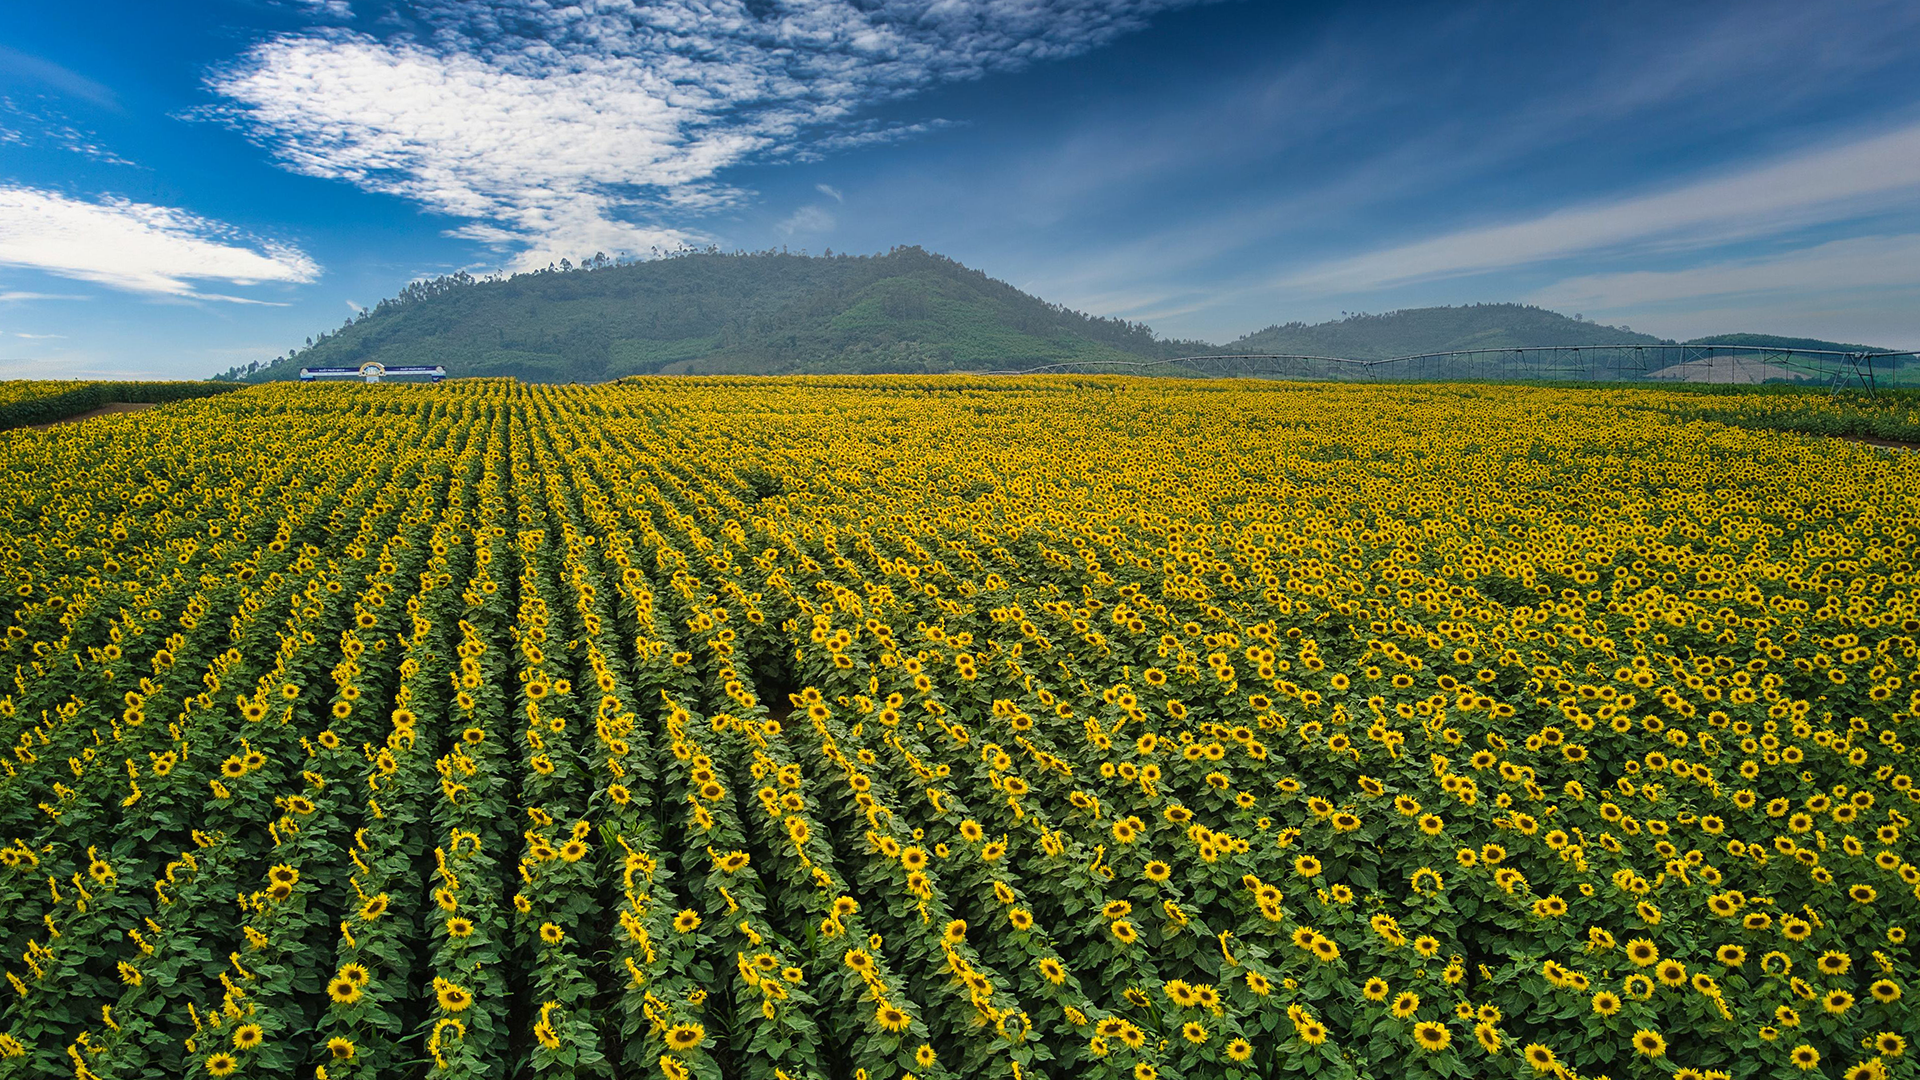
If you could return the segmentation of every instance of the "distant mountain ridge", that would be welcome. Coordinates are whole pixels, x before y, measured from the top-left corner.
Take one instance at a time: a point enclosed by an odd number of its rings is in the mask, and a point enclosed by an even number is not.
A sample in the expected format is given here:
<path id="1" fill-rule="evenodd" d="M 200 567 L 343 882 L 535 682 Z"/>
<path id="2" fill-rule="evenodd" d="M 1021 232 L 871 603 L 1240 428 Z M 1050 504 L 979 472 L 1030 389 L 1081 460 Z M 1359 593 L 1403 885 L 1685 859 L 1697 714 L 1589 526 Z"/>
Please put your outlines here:
<path id="1" fill-rule="evenodd" d="M 249 382 L 296 378 L 301 367 L 440 364 L 453 376 L 509 376 L 541 382 L 595 382 L 642 374 L 928 373 L 1025 368 L 1086 361 L 1142 361 L 1203 354 L 1282 353 L 1373 360 L 1452 350 L 1575 345 L 1671 343 L 1651 336 L 1522 304 L 1492 303 L 1359 314 L 1316 325 L 1295 322 L 1268 327 L 1225 345 L 1160 338 L 1145 324 L 1084 314 L 1035 297 L 948 258 L 911 246 L 872 256 L 689 252 L 644 262 L 618 264 L 599 255 L 583 264 L 500 278 L 475 278 L 463 273 L 416 283 L 297 352 L 215 376 Z M 1736 333 L 1700 342 L 1864 352 L 1864 346 Z"/>
<path id="2" fill-rule="evenodd" d="M 1892 352 L 1884 347 L 1834 342 L 1818 339 L 1747 333 L 1731 333 L 1691 339 L 1685 344 L 1709 344 L 1780 349 L 1796 349 L 1818 351 L 1849 352 Z"/>
<path id="3" fill-rule="evenodd" d="M 1271 326 L 1232 342 L 1221 351 L 1329 356 L 1365 360 L 1379 360 L 1402 356 L 1468 349 L 1607 344 L 1661 344 L 1664 339 L 1572 318 L 1539 307 L 1509 303 L 1487 303 L 1461 306 L 1406 309 L 1380 314 L 1355 314 L 1341 320 L 1312 325 L 1300 322 Z"/>

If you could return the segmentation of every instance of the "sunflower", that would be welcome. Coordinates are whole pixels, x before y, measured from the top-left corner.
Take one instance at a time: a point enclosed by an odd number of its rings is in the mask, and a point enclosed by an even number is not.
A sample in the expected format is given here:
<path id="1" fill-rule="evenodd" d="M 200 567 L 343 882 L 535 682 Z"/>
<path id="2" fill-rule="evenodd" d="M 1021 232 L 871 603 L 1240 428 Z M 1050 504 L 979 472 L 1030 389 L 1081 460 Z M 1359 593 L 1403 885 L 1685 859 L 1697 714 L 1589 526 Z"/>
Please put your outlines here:
<path id="1" fill-rule="evenodd" d="M 1423 1050 L 1430 1053 L 1445 1049 L 1451 1043 L 1451 1034 L 1445 1026 L 1437 1022 L 1428 1021 L 1419 1023 L 1414 1026 L 1413 1033 L 1416 1044 Z"/>
<path id="2" fill-rule="evenodd" d="M 1209 1033 L 1201 1023 L 1191 1021 L 1182 1025 L 1181 1034 L 1188 1042 L 1197 1045 L 1203 1044 L 1209 1039 Z"/>
<path id="3" fill-rule="evenodd" d="M 589 847 L 585 842 L 578 840 L 571 840 L 561 847 L 559 853 L 561 860 L 570 863 L 576 863 L 589 853 Z"/>
<path id="4" fill-rule="evenodd" d="M 700 915 L 691 908 L 681 910 L 675 917 L 672 924 L 675 931 L 682 934 L 689 933 L 697 929 L 701 924 Z"/>
<path id="5" fill-rule="evenodd" d="M 1902 989 L 1897 983 L 1887 979 L 1882 979 L 1874 982 L 1869 989 L 1871 996 L 1877 1001 L 1883 1004 L 1891 1004 L 1900 1000 L 1902 996 Z"/>
<path id="6" fill-rule="evenodd" d="M 360 908 L 359 914 L 362 921 L 372 922 L 384 915 L 390 903 L 387 894 L 382 893 L 365 899 Z"/>
<path id="7" fill-rule="evenodd" d="M 1670 987 L 1684 985 L 1687 981 L 1688 975 L 1685 965 L 1676 960 L 1668 959 L 1657 965 L 1655 969 L 1656 975 L 1662 984 Z"/>
<path id="8" fill-rule="evenodd" d="M 1486 1053 L 1491 1055 L 1499 1053 L 1502 1047 L 1502 1039 L 1493 1022 L 1483 1020 L 1475 1025 L 1474 1032 L 1476 1040 Z"/>
<path id="9" fill-rule="evenodd" d="M 343 1037 L 332 1037 L 326 1044 L 331 1057 L 335 1060 L 351 1060 L 355 1055 L 357 1046 L 350 1040 Z"/>
<path id="10" fill-rule="evenodd" d="M 876 1009 L 875 1020 L 885 1030 L 896 1033 L 904 1032 L 911 1025 L 911 1018 L 903 1011 L 888 1003 L 882 1002 Z"/>
<path id="11" fill-rule="evenodd" d="M 1723 966 L 1736 969 L 1742 966 L 1746 959 L 1746 952 L 1742 947 L 1735 945 L 1723 945 L 1716 952 L 1716 958 Z"/>
<path id="12" fill-rule="evenodd" d="M 1823 975 L 1833 976 L 1844 974 L 1851 968 L 1851 957 L 1847 954 L 1833 950 L 1829 950 L 1822 953 L 1815 964 Z"/>
<path id="13" fill-rule="evenodd" d="M 217 1077 L 225 1077 L 235 1072 L 239 1064 L 238 1059 L 231 1054 L 223 1051 L 210 1055 L 205 1062 L 206 1069 L 210 1075 Z"/>
<path id="14" fill-rule="evenodd" d="M 1406 991 L 1396 997 L 1391 1007 L 1392 1014 L 1397 1018 L 1404 1019 L 1413 1015 L 1420 1008 L 1421 998 L 1416 992 Z"/>
<path id="15" fill-rule="evenodd" d="M 1631 1040 L 1636 1053 L 1649 1058 L 1660 1058 L 1666 1054 L 1666 1044 L 1664 1038 L 1658 1032 L 1648 1029 L 1638 1029 Z"/>
<path id="16" fill-rule="evenodd" d="M 1803 1043 L 1795 1047 L 1789 1054 L 1790 1060 L 1795 1066 L 1803 1071 L 1811 1071 L 1818 1066 L 1820 1059 L 1820 1054 L 1815 1048 L 1808 1044 Z"/>
<path id="17" fill-rule="evenodd" d="M 466 989 L 450 982 L 443 981 L 436 991 L 436 999 L 441 1008 L 449 1012 L 460 1012 L 472 1005 L 473 997 Z"/>
<path id="18" fill-rule="evenodd" d="M 1298 1027 L 1297 1032 L 1302 1041 L 1309 1045 L 1316 1046 L 1322 1045 L 1328 1037 L 1329 1033 L 1327 1028 L 1317 1020 L 1310 1020 Z"/>
<path id="19" fill-rule="evenodd" d="M 1009 908 L 1008 915 L 1010 924 L 1014 929 L 1024 931 L 1033 927 L 1034 919 L 1031 913 L 1024 908 Z"/>
<path id="20" fill-rule="evenodd" d="M 1368 1001 L 1379 1002 L 1384 1000 L 1390 989 L 1386 981 L 1377 977 L 1368 979 L 1362 988 L 1363 995 Z"/>
<path id="21" fill-rule="evenodd" d="M 1591 1002 L 1593 1013 L 1603 1017 L 1609 1017 L 1619 1012 L 1622 1007 L 1622 1001 L 1618 996 L 1609 991 L 1602 991 L 1593 995 Z"/>
<path id="22" fill-rule="evenodd" d="M 361 989 L 352 982 L 344 977 L 337 977 L 329 981 L 327 989 L 330 998 L 335 1004 L 349 1005 L 357 1003 L 362 995 Z"/>
<path id="23" fill-rule="evenodd" d="M 1143 875 L 1147 880 L 1157 883 L 1165 882 L 1170 878 L 1171 868 L 1168 864 L 1156 860 L 1147 862 L 1143 868 Z"/>
<path id="24" fill-rule="evenodd" d="M 1067 972 L 1062 964 L 1058 959 L 1051 957 L 1044 957 L 1037 964 L 1043 977 L 1052 985 L 1061 985 L 1065 980 Z"/>
<path id="25" fill-rule="evenodd" d="M 1294 871 L 1298 876 L 1310 878 L 1316 876 L 1321 873 L 1321 864 L 1316 858 L 1306 855 L 1301 855 L 1294 862 Z"/>
<path id="26" fill-rule="evenodd" d="M 1229 1042 L 1226 1049 L 1227 1056 L 1234 1062 L 1245 1062 L 1252 1056 L 1253 1048 L 1249 1042 L 1243 1038 L 1237 1038 Z"/>
<path id="27" fill-rule="evenodd" d="M 1547 1073 L 1553 1071 L 1557 1061 L 1554 1051 L 1540 1043 L 1532 1043 L 1524 1048 L 1523 1055 L 1528 1064 L 1538 1073 Z"/>
<path id="28" fill-rule="evenodd" d="M 1650 940 L 1643 938 L 1634 938 L 1627 943 L 1626 952 L 1628 957 L 1636 966 L 1645 967 L 1655 963 L 1660 959 L 1658 947 Z"/>
<path id="29" fill-rule="evenodd" d="M 1137 939 L 1137 932 L 1130 922 L 1123 919 L 1112 923 L 1109 929 L 1114 938 L 1124 944 L 1133 944 Z"/>
<path id="30" fill-rule="evenodd" d="M 231 1039 L 235 1048 L 241 1050 L 250 1050 L 259 1046 L 264 1040 L 264 1031 L 258 1024 L 247 1024 L 236 1028 Z"/>
<path id="31" fill-rule="evenodd" d="M 698 1047 L 704 1040 L 705 1033 L 702 1025 L 695 1023 L 682 1023 L 671 1026 L 665 1034 L 665 1039 L 669 1046 L 678 1051 L 684 1052 Z"/>
<path id="32" fill-rule="evenodd" d="M 447 920 L 444 926 L 449 937 L 457 939 L 463 939 L 472 935 L 475 928 L 473 923 L 465 917 L 455 917 Z"/>

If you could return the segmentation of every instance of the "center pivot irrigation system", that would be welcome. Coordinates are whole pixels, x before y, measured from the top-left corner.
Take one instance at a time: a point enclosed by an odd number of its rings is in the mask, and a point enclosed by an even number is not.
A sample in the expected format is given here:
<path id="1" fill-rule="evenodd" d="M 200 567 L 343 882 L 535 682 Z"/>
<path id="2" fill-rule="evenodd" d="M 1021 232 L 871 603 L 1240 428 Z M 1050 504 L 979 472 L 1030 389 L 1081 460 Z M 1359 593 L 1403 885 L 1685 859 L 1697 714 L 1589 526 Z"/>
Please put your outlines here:
<path id="1" fill-rule="evenodd" d="M 1620 345 L 1517 347 L 1454 350 L 1372 360 L 1298 354 L 1223 354 L 1136 361 L 1104 360 L 1074 361 L 987 372 L 996 375 L 1051 373 L 1161 373 L 1176 366 L 1201 376 L 1359 381 L 1380 380 L 1458 380 L 1641 381 L 1728 385 L 1782 383 L 1871 393 L 1883 388 L 1920 385 L 1920 351 L 1853 352 L 1744 345 L 1632 344 Z"/>
<path id="2" fill-rule="evenodd" d="M 436 384 L 446 378 L 445 366 L 387 366 L 378 362 L 369 362 L 356 367 L 303 367 L 300 372 L 300 381 L 307 382 L 323 379 L 359 378 L 369 383 L 376 383 L 387 377 L 425 376 Z"/>

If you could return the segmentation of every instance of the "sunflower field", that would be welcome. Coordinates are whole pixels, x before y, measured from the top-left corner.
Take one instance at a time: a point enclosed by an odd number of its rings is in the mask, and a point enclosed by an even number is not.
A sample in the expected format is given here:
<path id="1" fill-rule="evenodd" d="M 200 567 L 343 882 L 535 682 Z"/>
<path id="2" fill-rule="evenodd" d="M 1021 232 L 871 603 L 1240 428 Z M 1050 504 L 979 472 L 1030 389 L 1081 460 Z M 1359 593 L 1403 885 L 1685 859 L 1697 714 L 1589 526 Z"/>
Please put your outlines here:
<path id="1" fill-rule="evenodd" d="M 12 593 L 1 642 L 0 1077 L 155 1077 L 1165 1078 L 1344 1077 L 1912 1077 L 1920 892 L 1907 739 L 1920 706 L 1920 458 L 1687 415 L 1698 394 L 1487 386 L 1348 386 L 1075 378 L 665 379 L 580 388 L 473 379 L 433 386 L 270 386 L 0 439 L 0 575 Z"/>

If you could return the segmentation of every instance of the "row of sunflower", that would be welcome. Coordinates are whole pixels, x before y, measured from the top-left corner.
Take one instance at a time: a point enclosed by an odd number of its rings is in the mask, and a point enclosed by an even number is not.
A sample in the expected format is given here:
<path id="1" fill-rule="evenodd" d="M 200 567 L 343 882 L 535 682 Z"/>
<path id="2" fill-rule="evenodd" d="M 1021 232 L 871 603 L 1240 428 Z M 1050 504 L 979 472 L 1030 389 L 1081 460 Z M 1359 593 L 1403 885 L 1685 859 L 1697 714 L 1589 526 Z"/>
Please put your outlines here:
<path id="1" fill-rule="evenodd" d="M 0 819 L 12 833 L 0 881 L 14 971 L 0 1071 L 347 1075 L 1004 1076 L 1507 1075 L 1887 1075 L 1908 1067 L 1908 929 L 1920 904 L 1902 726 L 1915 710 L 1914 472 L 1903 459 L 1723 426 L 1617 392 L 877 379 L 531 388 L 498 381 L 410 387 L 264 388 L 166 412 L 11 438 L 0 460 L 13 499 L 0 569 L 16 588 Z"/>

